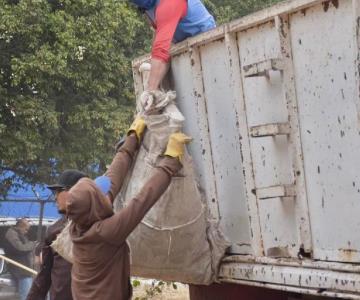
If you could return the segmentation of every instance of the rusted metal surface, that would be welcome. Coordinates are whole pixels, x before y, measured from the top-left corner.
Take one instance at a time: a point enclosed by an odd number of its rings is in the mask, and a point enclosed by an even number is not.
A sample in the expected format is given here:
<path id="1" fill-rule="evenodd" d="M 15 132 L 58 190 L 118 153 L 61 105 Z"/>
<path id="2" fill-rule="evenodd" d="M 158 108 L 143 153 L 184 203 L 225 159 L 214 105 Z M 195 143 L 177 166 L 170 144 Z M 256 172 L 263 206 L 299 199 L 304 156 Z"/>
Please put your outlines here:
<path id="1" fill-rule="evenodd" d="M 291 129 L 289 123 L 273 123 L 275 124 L 270 124 L 255 126 L 250 128 L 250 133 L 252 137 L 277 136 L 275 135 L 286 135 L 290 134 Z"/>
<path id="2" fill-rule="evenodd" d="M 262 256 L 264 253 L 263 244 L 261 236 L 260 222 L 258 217 L 259 211 L 256 195 L 252 192 L 255 188 L 254 173 L 252 165 L 252 155 L 250 149 L 250 139 L 247 122 L 246 109 L 244 98 L 243 83 L 242 85 L 243 80 L 240 61 L 237 34 L 225 34 L 225 53 L 227 60 L 227 64 L 229 71 L 230 80 L 229 81 L 229 87 L 232 92 L 232 96 L 235 107 L 235 111 L 237 115 L 237 125 L 239 133 L 239 142 L 241 149 L 242 164 L 245 181 L 246 205 L 246 210 L 247 216 L 244 218 L 248 221 L 250 229 L 251 246 L 250 251 L 246 251 L 238 252 L 236 249 L 234 253 L 239 253 L 246 254 L 249 252 L 257 256 Z"/>
<path id="3" fill-rule="evenodd" d="M 213 31 L 187 40 L 173 48 L 171 80 L 178 96 L 178 105 L 186 118 L 185 131 L 194 137 L 194 141 L 189 147 L 199 178 L 200 187 L 205 191 L 211 216 L 220 222 L 232 244 L 230 253 L 252 256 L 233 256 L 225 259 L 221 271 L 221 280 L 297 292 L 359 300 L 360 244 L 359 200 L 360 194 L 360 141 L 359 137 L 360 127 L 360 5 L 359 0 L 294 0 L 285 2 L 222 26 Z M 135 69 L 150 56 L 145 56 L 133 62 L 137 96 L 143 90 L 144 81 Z"/>
<path id="4" fill-rule="evenodd" d="M 355 274 L 351 273 L 310 268 L 300 268 L 288 266 L 284 266 L 246 263 L 237 264 L 231 263 L 223 263 L 221 267 L 219 277 L 221 281 L 228 282 L 238 280 L 258 282 L 284 286 L 297 287 L 309 290 L 324 291 L 328 291 L 342 293 L 350 293 L 359 297 L 360 285 L 360 274 Z"/>
<path id="5" fill-rule="evenodd" d="M 133 69 L 132 67 L 133 72 L 134 86 L 135 91 L 135 95 L 136 99 L 138 99 L 143 91 L 144 90 L 144 86 L 142 78 L 142 75 L 139 70 L 139 66 L 138 65 L 133 63 Z"/>
<path id="6" fill-rule="evenodd" d="M 298 105 L 298 100 L 296 94 L 296 90 L 294 70 L 292 51 L 290 25 L 290 20 L 288 15 L 283 15 L 275 17 L 275 24 L 279 36 L 281 55 L 284 66 L 282 74 L 283 80 L 283 94 L 286 102 L 289 118 L 289 124 L 291 129 L 288 138 L 289 145 L 288 148 L 291 154 L 292 164 L 292 169 L 295 188 L 296 199 L 295 206 L 295 213 L 298 236 L 298 243 L 305 252 L 310 253 L 312 249 L 311 230 L 310 220 L 307 199 L 305 176 L 301 139 Z"/>
<path id="7" fill-rule="evenodd" d="M 210 214 L 214 220 L 219 220 L 218 200 L 211 149 L 211 146 L 207 116 L 207 110 L 203 84 L 201 62 L 199 50 L 195 48 L 184 54 L 173 58 L 172 71 L 173 81 L 175 85 L 174 87 L 177 93 L 177 102 L 181 111 L 186 113 L 185 132 L 191 135 L 197 142 L 191 143 L 188 147 L 193 157 L 200 183 L 200 187 L 204 191 L 210 212 Z"/>
<path id="8" fill-rule="evenodd" d="M 356 82 L 355 95 L 354 97 L 357 109 L 358 119 L 358 127 L 360 130 L 360 1 L 358 0 L 354 0 L 352 1 L 353 5 L 353 9 L 354 31 L 354 38 L 355 62 L 355 76 Z"/>
<path id="9" fill-rule="evenodd" d="M 294 71 L 298 103 L 301 137 L 301 141 L 305 171 L 307 198 L 311 223 L 311 232 L 313 247 L 313 258 L 323 260 L 350 262 L 360 262 L 360 236 L 355 232 L 360 232 L 359 212 L 360 208 L 360 175 L 358 171 L 360 167 L 360 158 L 359 151 L 360 145 L 357 108 L 355 103 L 360 100 L 354 96 L 354 90 L 356 85 L 353 28 L 353 5 L 351 0 L 342 0 L 335 5 L 331 2 L 328 6 L 318 5 L 308 9 L 305 13 L 299 12 L 291 16 L 291 32 L 292 52 L 294 59 Z"/>
<path id="10" fill-rule="evenodd" d="M 281 59 L 272 58 L 267 60 L 255 63 L 249 65 L 245 65 L 243 68 L 245 78 L 246 77 L 269 76 L 268 75 L 270 70 L 271 71 L 279 71 L 283 70 L 284 67 L 283 60 Z"/>
<path id="11" fill-rule="evenodd" d="M 320 289 L 313 289 L 306 287 L 302 288 L 293 286 L 288 286 L 281 284 L 276 284 L 261 282 L 250 281 L 244 280 L 231 279 L 227 279 L 221 282 L 242 285 L 247 285 L 252 287 L 272 289 L 275 290 L 282 291 L 283 297 L 285 293 L 293 293 L 316 296 L 313 298 L 300 298 L 300 299 L 317 300 L 324 299 L 328 299 L 328 297 L 334 298 L 351 299 L 356 300 L 360 299 L 360 297 L 355 293 L 346 293 L 331 291 Z M 295 300 L 292 298 L 288 298 L 288 300 Z M 323 296 L 327 298 L 318 298 Z M 294 298 L 299 299 L 298 297 Z M 268 298 L 263 298 L 266 299 Z"/>
<path id="12" fill-rule="evenodd" d="M 249 255 L 232 255 L 224 258 L 222 262 L 235 263 L 251 263 L 272 265 L 281 266 L 288 266 L 302 268 L 329 270 L 344 272 L 353 273 L 360 273 L 360 264 L 342 263 L 337 262 L 315 261 L 311 259 L 307 258 L 296 258 L 298 259 L 290 258 L 281 258 L 257 257 Z"/>
<path id="13" fill-rule="evenodd" d="M 203 47 L 199 48 L 201 59 L 202 74 L 204 91 L 204 99 L 206 103 L 208 125 L 209 129 L 208 133 L 211 143 L 211 149 L 218 199 L 226 199 L 226 201 L 219 201 L 220 223 L 226 235 L 233 243 L 233 248 L 243 247 L 250 244 L 250 230 L 247 216 L 245 191 L 240 142 L 240 135 L 238 125 L 238 99 L 233 97 L 233 92 L 229 87 L 230 75 L 227 63 L 227 58 L 224 40 L 218 40 L 210 43 Z"/>
<path id="14" fill-rule="evenodd" d="M 255 186 L 254 192 L 258 199 L 259 215 L 254 217 L 258 217 L 261 225 L 262 239 L 265 253 L 276 248 L 287 248 L 287 254 L 296 257 L 299 247 L 295 211 L 296 202 L 281 198 L 274 198 L 270 201 L 261 201 L 256 190 L 266 189 L 270 187 L 292 185 L 294 181 L 292 167 L 291 154 L 289 150 L 288 136 L 283 135 L 250 138 L 250 150 L 252 157 L 252 166 L 254 174 Z M 243 77 L 244 96 L 249 132 L 252 128 L 268 124 L 283 124 L 289 122 L 289 116 L 286 101 L 284 97 L 283 80 L 281 72 L 268 70 L 268 76 L 258 77 Z M 240 61 L 242 66 L 256 65 L 265 61 L 277 61 L 281 60 L 280 38 L 275 26 L 275 22 L 270 22 L 247 30 L 238 34 L 239 50 Z"/>
<path id="15" fill-rule="evenodd" d="M 291 185 L 279 185 L 277 186 L 273 186 L 264 188 L 260 188 L 256 190 L 256 193 L 259 199 L 263 200 L 264 199 L 279 198 L 288 197 L 292 197 L 296 196 L 295 186 Z"/>

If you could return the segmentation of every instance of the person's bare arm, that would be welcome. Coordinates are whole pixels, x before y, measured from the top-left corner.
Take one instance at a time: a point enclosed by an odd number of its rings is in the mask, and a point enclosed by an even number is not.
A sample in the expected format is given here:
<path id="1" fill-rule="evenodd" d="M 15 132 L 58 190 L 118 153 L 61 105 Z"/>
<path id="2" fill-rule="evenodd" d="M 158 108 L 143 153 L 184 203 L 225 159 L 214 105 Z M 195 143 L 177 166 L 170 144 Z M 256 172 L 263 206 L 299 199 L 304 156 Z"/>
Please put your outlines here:
<path id="1" fill-rule="evenodd" d="M 168 71 L 170 65 L 169 62 L 166 62 L 162 60 L 156 58 L 152 58 L 151 61 L 151 68 L 148 83 L 147 89 L 150 91 L 157 90 L 159 87 L 163 79 Z"/>

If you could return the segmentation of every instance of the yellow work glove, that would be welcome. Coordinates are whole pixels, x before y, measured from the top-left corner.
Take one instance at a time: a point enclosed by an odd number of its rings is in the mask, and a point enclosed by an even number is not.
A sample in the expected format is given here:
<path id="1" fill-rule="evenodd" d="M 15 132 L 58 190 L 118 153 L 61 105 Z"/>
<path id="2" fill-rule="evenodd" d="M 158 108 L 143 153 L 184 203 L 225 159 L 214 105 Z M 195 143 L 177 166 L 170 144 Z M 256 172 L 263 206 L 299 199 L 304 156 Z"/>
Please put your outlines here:
<path id="1" fill-rule="evenodd" d="M 146 127 L 146 125 L 144 120 L 142 117 L 138 116 L 139 117 L 136 117 L 129 129 L 127 133 L 127 135 L 129 135 L 134 132 L 135 133 L 138 140 L 139 141 L 141 140 L 143 133 Z"/>
<path id="2" fill-rule="evenodd" d="M 189 143 L 192 139 L 191 137 L 185 135 L 184 133 L 178 132 L 179 133 L 174 133 L 170 135 L 166 150 L 164 154 L 165 155 L 177 158 L 181 161 L 182 157 L 183 157 L 184 153 L 185 144 Z"/>

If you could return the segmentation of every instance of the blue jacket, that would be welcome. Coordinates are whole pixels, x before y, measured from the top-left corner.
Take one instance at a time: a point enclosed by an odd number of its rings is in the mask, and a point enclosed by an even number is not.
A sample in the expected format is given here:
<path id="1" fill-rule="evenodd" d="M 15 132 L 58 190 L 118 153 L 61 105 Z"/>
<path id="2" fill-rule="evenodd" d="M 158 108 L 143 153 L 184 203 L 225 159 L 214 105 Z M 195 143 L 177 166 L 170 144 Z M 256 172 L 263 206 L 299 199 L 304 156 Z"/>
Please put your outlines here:
<path id="1" fill-rule="evenodd" d="M 180 42 L 188 38 L 207 31 L 212 29 L 216 27 L 215 21 L 212 15 L 208 12 L 206 8 L 200 0 L 188 0 L 188 7 L 186 16 L 182 18 L 177 27 L 174 35 L 173 42 L 175 43 Z M 139 7 L 145 10 L 150 19 L 155 23 L 155 12 L 160 0 L 130 0 Z"/>

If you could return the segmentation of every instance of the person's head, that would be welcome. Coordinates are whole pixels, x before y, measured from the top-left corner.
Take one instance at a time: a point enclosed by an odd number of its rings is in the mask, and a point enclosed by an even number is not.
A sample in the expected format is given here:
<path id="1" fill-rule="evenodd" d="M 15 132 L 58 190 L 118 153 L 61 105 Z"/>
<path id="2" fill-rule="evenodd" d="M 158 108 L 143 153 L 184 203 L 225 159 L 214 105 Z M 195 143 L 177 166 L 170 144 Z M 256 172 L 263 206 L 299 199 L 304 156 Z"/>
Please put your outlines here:
<path id="1" fill-rule="evenodd" d="M 26 218 L 20 218 L 22 219 L 18 219 L 15 226 L 21 233 L 25 235 L 29 231 L 30 227 L 30 223 L 29 222 Z"/>
<path id="2" fill-rule="evenodd" d="M 52 185 L 48 185 L 48 188 L 54 193 L 59 213 L 64 214 L 66 213 L 66 204 L 69 197 L 69 191 L 80 179 L 84 177 L 88 177 L 86 174 L 80 171 L 71 169 L 69 170 L 65 170 L 59 177 L 57 183 L 56 183 Z"/>

